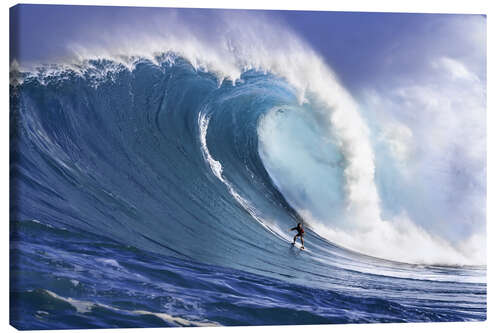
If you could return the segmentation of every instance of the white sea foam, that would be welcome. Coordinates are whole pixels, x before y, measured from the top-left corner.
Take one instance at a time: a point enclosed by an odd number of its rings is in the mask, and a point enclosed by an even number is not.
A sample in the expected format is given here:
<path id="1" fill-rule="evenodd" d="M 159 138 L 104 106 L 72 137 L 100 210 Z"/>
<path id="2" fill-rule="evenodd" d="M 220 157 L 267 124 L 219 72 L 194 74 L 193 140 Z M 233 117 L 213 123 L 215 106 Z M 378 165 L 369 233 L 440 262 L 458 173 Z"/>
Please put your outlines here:
<path id="1" fill-rule="evenodd" d="M 204 157 L 213 173 L 218 179 L 224 183 L 226 183 L 222 176 L 223 169 L 221 163 L 213 158 L 210 153 L 208 149 L 206 139 L 209 122 L 210 118 L 204 114 L 200 113 L 198 119 L 200 135 L 200 139 L 202 146 L 202 152 Z"/>
<path id="2" fill-rule="evenodd" d="M 135 315 L 150 315 L 155 316 L 161 319 L 170 324 L 177 326 L 189 326 L 208 327 L 219 326 L 219 324 L 215 322 L 207 321 L 198 321 L 188 320 L 180 317 L 169 315 L 171 314 L 157 312 L 153 312 L 142 310 L 126 310 L 95 302 L 77 300 L 70 297 L 64 297 L 57 294 L 53 292 L 48 290 L 44 290 L 47 294 L 54 298 L 67 303 L 71 305 L 77 312 L 82 314 L 91 312 L 94 308 L 99 307 L 107 309 L 112 311 L 130 314 Z"/>

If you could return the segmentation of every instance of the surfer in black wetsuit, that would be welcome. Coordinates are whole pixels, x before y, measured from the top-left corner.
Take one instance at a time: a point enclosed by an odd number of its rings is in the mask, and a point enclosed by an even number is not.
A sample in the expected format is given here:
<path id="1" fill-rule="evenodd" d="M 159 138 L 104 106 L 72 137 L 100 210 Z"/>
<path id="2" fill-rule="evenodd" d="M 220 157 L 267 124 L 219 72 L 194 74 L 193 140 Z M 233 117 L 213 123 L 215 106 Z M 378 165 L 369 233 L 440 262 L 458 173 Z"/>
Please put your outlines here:
<path id="1" fill-rule="evenodd" d="M 295 235 L 293 241 L 292 245 L 294 245 L 297 238 L 300 237 L 300 238 L 302 245 L 301 249 L 304 249 L 304 243 L 303 236 L 305 233 L 303 226 L 302 228 L 302 223 L 298 223 L 297 227 L 293 228 L 290 229 L 290 231 L 296 230 L 297 231 L 297 235 Z"/>

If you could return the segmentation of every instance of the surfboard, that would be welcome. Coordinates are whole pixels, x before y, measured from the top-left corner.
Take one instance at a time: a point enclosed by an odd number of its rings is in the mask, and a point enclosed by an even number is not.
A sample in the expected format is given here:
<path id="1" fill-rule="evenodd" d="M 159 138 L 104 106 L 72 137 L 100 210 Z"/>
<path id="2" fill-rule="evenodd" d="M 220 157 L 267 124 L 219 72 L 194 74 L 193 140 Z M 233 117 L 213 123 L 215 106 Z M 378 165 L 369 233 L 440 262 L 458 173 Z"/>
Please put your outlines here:
<path id="1" fill-rule="evenodd" d="M 295 247 L 299 249 L 300 250 L 306 250 L 304 249 L 306 248 L 302 249 L 302 244 L 300 242 L 296 242 L 295 245 L 292 241 L 290 244 Z"/>

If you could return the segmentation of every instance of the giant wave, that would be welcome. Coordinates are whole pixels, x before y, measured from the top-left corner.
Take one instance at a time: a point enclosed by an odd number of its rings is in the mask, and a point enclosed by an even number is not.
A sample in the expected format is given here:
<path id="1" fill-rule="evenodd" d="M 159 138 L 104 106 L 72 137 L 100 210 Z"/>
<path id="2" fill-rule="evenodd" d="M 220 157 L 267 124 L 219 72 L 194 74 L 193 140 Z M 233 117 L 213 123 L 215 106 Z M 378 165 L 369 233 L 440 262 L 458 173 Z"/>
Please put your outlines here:
<path id="1" fill-rule="evenodd" d="M 380 197 L 375 177 L 378 168 L 398 168 L 389 159 L 376 166 L 377 157 L 371 140 L 369 127 L 361 115 L 357 104 L 322 59 L 302 41 L 284 29 L 259 21 L 260 26 L 274 32 L 260 38 L 248 24 L 243 26 L 232 24 L 230 32 L 215 40 L 190 36 L 175 30 L 159 39 L 143 38 L 135 47 L 126 42 L 99 51 L 74 46 L 77 55 L 57 65 L 32 67 L 21 71 L 14 62 L 11 76 L 23 136 L 38 148 L 38 155 L 25 157 L 37 166 L 41 155 L 51 162 L 52 170 L 44 173 L 49 180 L 57 167 L 78 184 L 82 176 L 78 199 L 85 198 L 84 192 L 102 191 L 128 211 L 112 217 L 148 215 L 146 223 L 120 221 L 131 232 L 139 232 L 147 237 L 161 229 L 161 206 L 167 192 L 180 207 L 189 202 L 196 203 L 203 214 L 186 207 L 183 212 L 205 221 L 207 215 L 234 220 L 233 215 L 212 210 L 200 197 L 234 202 L 274 236 L 283 239 L 288 226 L 303 219 L 309 227 L 330 242 L 367 255 L 406 263 L 456 265 L 483 264 L 483 258 L 461 244 L 454 244 L 415 223 L 404 215 L 384 219 L 381 206 L 386 198 Z M 124 231 L 112 225 L 104 229 L 97 218 L 91 227 L 108 234 L 128 238 Z M 191 233 L 185 244 L 203 244 L 203 238 Z M 64 197 L 76 190 L 67 184 L 57 192 Z M 204 186 L 224 187 L 215 193 L 204 192 Z M 32 153 L 32 149 L 19 148 L 20 155 Z M 165 190 L 172 185 L 179 193 Z M 152 210 L 146 209 L 152 202 L 156 203 Z M 181 179 L 187 182 L 180 190 Z M 164 240 L 153 239 L 163 246 Z M 144 198 L 148 192 L 151 203 Z"/>
<path id="2" fill-rule="evenodd" d="M 184 36 L 158 40 L 145 39 L 139 48 L 95 53 L 77 47 L 79 57 L 51 65 L 20 68 L 13 62 L 11 77 L 11 137 L 12 193 L 11 220 L 48 225 L 57 229 L 102 236 L 124 246 L 189 262 L 225 267 L 315 288 L 336 290 L 341 293 L 369 288 L 383 290 L 369 295 L 404 302 L 406 292 L 421 291 L 435 297 L 431 287 L 446 283 L 450 289 L 459 292 L 465 284 L 475 298 L 479 288 L 479 299 L 467 305 L 483 304 L 484 268 L 462 266 L 482 264 L 468 250 L 434 234 L 403 216 L 393 220 L 382 218 L 381 198 L 375 181 L 377 155 L 370 140 L 370 128 L 359 112 L 357 104 L 322 59 L 297 38 L 282 32 L 279 49 L 272 49 L 273 37 L 264 43 L 254 35 L 235 29 L 232 34 L 239 37 L 209 42 Z M 307 229 L 306 252 L 299 253 L 289 248 L 290 236 L 288 229 L 303 220 Z M 392 291 L 393 279 L 404 279 L 404 291 Z M 49 290 L 38 295 L 64 300 Z M 400 320 L 417 320 L 413 317 L 401 313 Z M 476 318 L 474 307 L 470 316 Z"/>
<path id="3" fill-rule="evenodd" d="M 20 168 L 16 207 L 16 219 L 48 219 L 66 227 L 73 227 L 108 236 L 131 245 L 154 251 L 166 251 L 199 261 L 236 266 L 248 265 L 247 247 L 265 252 L 254 257 L 254 270 L 261 266 L 260 257 L 280 257 L 279 253 L 269 250 L 289 240 L 287 229 L 299 221 L 304 221 L 313 234 L 307 241 L 316 256 L 329 249 L 320 244 L 327 242 L 371 256 L 411 263 L 468 264 L 467 259 L 443 241 L 432 237 L 409 222 L 398 227 L 380 219 L 377 192 L 373 178 L 374 166 L 366 128 L 347 94 L 337 85 L 339 105 L 327 105 L 318 93 L 302 94 L 283 77 L 257 69 L 248 69 L 236 80 L 222 80 L 208 70 L 196 70 L 190 61 L 173 53 L 164 53 L 154 59 L 134 58 L 128 67 L 114 60 L 89 60 L 77 68 L 55 67 L 35 73 L 25 73 L 22 84 L 14 87 L 15 134 L 20 140 L 13 153 Z M 429 251 L 412 251 L 415 240 Z"/>

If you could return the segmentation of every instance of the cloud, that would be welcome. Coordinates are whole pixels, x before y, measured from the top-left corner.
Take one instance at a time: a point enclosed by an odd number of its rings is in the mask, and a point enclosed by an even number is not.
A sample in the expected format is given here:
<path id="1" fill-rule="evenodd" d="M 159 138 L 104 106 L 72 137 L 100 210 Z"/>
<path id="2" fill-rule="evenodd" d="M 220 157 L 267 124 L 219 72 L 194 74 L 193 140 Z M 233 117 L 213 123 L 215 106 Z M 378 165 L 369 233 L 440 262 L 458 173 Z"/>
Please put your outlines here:
<path id="1" fill-rule="evenodd" d="M 378 154 L 376 166 L 379 187 L 386 189 L 381 196 L 385 212 L 396 220 L 397 214 L 404 212 L 410 220 L 428 233 L 446 240 L 455 248 L 476 262 L 485 262 L 486 178 L 486 83 L 478 64 L 474 62 L 477 57 L 477 50 L 485 49 L 480 45 L 470 52 L 475 54 L 470 57 L 465 49 L 455 58 L 430 43 L 427 49 L 422 49 L 414 56 L 429 59 L 425 64 L 416 59 L 417 66 L 406 72 L 399 72 L 395 80 L 389 73 L 386 84 L 366 89 L 361 100 L 371 128 L 376 133 L 378 151 L 390 151 L 390 159 Z M 396 164 L 400 172 L 383 172 Z M 480 38 L 468 38 L 477 41 L 481 42 Z"/>
<path id="2" fill-rule="evenodd" d="M 474 74 L 468 70 L 464 64 L 456 60 L 447 57 L 443 57 L 437 61 L 432 64 L 436 67 L 442 66 L 450 74 L 453 79 L 460 79 L 468 81 L 479 82 L 479 78 Z"/>

